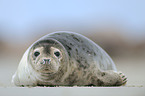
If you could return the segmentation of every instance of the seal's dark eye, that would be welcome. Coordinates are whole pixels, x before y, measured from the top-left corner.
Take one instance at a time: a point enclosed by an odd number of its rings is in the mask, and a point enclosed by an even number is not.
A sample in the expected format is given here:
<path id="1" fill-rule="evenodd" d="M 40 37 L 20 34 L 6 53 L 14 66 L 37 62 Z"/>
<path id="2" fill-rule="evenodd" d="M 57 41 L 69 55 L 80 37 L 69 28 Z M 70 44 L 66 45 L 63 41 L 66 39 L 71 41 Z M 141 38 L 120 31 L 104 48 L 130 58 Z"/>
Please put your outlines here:
<path id="1" fill-rule="evenodd" d="M 60 56 L 60 52 L 56 51 L 58 52 L 54 52 L 55 56 L 58 57 Z"/>
<path id="2" fill-rule="evenodd" d="M 40 52 L 36 51 L 34 54 L 34 56 L 37 56 L 35 57 L 39 56 Z"/>

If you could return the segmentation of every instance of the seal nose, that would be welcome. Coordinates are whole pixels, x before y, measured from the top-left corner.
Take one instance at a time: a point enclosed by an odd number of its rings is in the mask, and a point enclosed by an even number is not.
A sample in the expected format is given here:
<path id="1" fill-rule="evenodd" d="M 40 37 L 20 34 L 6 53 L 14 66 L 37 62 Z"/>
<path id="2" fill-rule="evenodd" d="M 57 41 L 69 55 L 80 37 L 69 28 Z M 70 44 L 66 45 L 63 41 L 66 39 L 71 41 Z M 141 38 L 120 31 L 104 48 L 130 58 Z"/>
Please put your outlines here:
<path id="1" fill-rule="evenodd" d="M 43 59 L 43 64 L 50 64 L 50 61 L 52 60 L 48 59 Z"/>

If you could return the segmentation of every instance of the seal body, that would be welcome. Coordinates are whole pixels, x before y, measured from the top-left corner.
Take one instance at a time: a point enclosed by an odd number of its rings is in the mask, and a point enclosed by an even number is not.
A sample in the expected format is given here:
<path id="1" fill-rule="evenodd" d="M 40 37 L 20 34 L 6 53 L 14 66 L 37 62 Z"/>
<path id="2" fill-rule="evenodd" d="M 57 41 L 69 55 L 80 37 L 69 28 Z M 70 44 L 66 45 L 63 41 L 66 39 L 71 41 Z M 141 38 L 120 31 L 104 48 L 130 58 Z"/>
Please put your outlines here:
<path id="1" fill-rule="evenodd" d="M 43 37 L 38 40 L 31 45 L 24 54 L 21 60 L 17 70 L 13 76 L 12 81 L 15 85 L 20 86 L 50 86 L 54 85 L 63 86 L 72 86 L 76 85 L 81 86 L 89 85 L 102 86 L 117 86 L 125 84 L 127 81 L 125 76 L 121 72 L 117 72 L 116 66 L 108 54 L 100 47 L 92 41 L 86 37 L 82 35 L 72 32 L 54 32 Z"/>

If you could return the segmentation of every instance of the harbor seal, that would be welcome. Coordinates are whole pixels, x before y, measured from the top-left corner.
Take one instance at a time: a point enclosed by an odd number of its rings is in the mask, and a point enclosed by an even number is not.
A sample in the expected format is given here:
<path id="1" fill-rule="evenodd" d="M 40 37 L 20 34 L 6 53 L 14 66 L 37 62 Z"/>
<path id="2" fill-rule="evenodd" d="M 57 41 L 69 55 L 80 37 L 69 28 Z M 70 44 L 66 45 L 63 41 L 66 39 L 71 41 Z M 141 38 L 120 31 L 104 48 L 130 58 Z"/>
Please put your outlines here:
<path id="1" fill-rule="evenodd" d="M 100 46 L 96 44 L 91 40 L 84 36 L 77 33 L 71 32 L 55 32 L 46 35 L 35 42 L 27 49 L 22 58 L 20 62 L 17 70 L 13 76 L 12 78 L 12 82 L 17 86 L 70 86 L 90 86 L 88 85 L 97 86 L 120 86 L 126 83 L 128 81 L 127 80 L 126 76 L 122 73 L 117 71 L 116 67 L 113 61 L 110 57 Z"/>

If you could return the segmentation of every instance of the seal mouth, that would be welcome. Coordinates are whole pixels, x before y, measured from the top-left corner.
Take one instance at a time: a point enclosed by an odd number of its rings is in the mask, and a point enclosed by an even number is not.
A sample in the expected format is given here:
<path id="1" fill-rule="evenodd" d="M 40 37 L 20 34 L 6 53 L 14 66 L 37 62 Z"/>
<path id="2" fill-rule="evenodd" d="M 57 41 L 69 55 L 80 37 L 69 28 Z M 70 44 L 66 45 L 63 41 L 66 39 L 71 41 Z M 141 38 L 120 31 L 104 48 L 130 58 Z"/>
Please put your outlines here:
<path id="1" fill-rule="evenodd" d="M 57 72 L 49 69 L 44 69 L 42 73 L 48 74 L 52 74 Z"/>
<path id="2" fill-rule="evenodd" d="M 50 65 L 46 66 L 41 69 L 43 74 L 43 72 L 46 73 L 55 73 L 59 70 L 56 70 L 52 65 L 51 67 L 51 63 Z"/>

